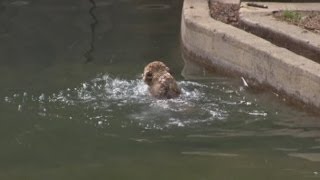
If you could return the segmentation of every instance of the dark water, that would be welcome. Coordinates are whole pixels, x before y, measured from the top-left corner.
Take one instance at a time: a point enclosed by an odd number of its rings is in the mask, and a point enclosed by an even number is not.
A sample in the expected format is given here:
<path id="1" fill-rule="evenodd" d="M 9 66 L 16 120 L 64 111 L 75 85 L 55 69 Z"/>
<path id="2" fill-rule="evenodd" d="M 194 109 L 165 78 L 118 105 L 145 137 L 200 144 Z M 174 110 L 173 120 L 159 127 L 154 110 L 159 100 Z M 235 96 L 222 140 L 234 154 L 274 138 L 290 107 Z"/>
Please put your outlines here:
<path id="1" fill-rule="evenodd" d="M 288 105 L 276 93 L 251 91 L 243 87 L 241 78 L 230 78 L 209 73 L 202 69 L 184 62 L 181 56 L 179 33 L 182 0 L 97 0 L 93 1 L 85 0 L 69 1 L 55 0 L 11 1 L 5 0 L 0 3 L 0 114 L 0 180 L 51 179 L 194 179 L 200 180 L 211 179 L 234 179 L 238 180 L 261 179 L 294 179 L 299 180 L 320 178 L 320 124 L 319 117 Z M 177 99 L 165 101 L 152 99 L 147 92 L 147 88 L 139 78 L 145 64 L 155 59 L 163 59 L 174 71 L 184 94 Z"/>

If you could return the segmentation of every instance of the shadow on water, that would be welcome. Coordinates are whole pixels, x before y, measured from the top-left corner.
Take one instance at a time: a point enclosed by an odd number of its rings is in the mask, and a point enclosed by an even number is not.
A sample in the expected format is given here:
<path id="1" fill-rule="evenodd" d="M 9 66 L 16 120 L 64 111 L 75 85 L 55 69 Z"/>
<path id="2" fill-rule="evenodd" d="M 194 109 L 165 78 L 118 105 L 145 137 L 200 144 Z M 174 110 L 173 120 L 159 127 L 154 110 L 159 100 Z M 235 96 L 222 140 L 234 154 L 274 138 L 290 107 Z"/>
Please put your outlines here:
<path id="1" fill-rule="evenodd" d="M 74 1 L 13 1 L 9 0 L 0 2 L 5 8 L 0 14 L 0 56 L 0 86 L 0 117 L 0 179 L 97 179 L 267 179 L 295 179 L 299 180 L 319 178 L 320 130 L 319 118 L 284 104 L 280 97 L 270 92 L 250 92 L 244 86 L 241 79 L 218 75 L 186 62 L 184 68 L 179 43 L 180 12 L 182 1 L 166 0 L 127 0 L 111 1 L 95 0 L 94 4 L 88 0 Z M 139 77 L 145 64 L 157 58 L 162 59 L 177 73 L 183 69 L 183 75 L 176 74 L 177 80 L 183 91 L 183 95 L 177 99 L 167 100 L 158 100 L 149 96 L 146 86 Z M 89 52 L 94 61 L 83 63 L 87 60 L 83 53 Z M 90 43 L 93 50 L 87 50 Z M 100 23 L 95 25 L 95 19 Z"/>

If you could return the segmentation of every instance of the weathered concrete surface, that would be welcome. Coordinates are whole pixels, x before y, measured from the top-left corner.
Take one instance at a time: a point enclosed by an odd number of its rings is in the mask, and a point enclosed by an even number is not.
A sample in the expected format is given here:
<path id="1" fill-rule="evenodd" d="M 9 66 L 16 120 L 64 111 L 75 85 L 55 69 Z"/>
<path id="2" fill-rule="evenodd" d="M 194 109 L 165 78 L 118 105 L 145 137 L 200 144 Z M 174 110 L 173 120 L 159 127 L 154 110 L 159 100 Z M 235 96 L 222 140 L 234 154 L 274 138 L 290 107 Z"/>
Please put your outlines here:
<path id="1" fill-rule="evenodd" d="M 313 60 L 320 63 L 320 35 L 291 24 L 277 20 L 272 15 L 273 11 L 287 10 L 310 11 L 320 11 L 320 3 L 259 3 L 270 7 L 267 9 L 250 7 L 246 5 L 246 2 L 241 4 L 239 19 L 241 26 L 252 33 L 269 40 L 275 44 L 288 49 Z"/>
<path id="2" fill-rule="evenodd" d="M 261 83 L 270 85 L 279 91 L 282 91 L 291 96 L 316 107 L 320 108 L 320 65 L 308 59 L 291 52 L 283 48 L 278 47 L 265 40 L 229 25 L 213 20 L 209 15 L 208 0 L 185 0 L 182 13 L 181 34 L 182 44 L 187 50 L 205 61 L 206 66 L 219 67 L 238 72 Z"/>
<path id="3" fill-rule="evenodd" d="M 266 5 L 269 7 L 267 8 L 259 8 L 255 7 L 247 6 L 247 2 L 242 2 L 241 5 L 242 9 L 241 10 L 242 12 L 251 13 L 269 13 L 273 11 L 284 10 L 292 10 L 311 11 L 319 11 L 320 8 L 319 3 L 284 3 L 260 2 L 254 2 L 258 4 Z"/>

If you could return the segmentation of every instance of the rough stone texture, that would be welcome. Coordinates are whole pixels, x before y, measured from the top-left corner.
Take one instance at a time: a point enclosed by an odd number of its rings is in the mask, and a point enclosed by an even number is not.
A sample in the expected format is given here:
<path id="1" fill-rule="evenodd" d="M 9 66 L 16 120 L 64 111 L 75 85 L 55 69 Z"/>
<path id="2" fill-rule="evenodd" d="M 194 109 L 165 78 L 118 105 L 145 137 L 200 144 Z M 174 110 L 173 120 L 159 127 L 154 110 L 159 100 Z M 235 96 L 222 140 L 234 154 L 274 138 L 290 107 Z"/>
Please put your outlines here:
<path id="1" fill-rule="evenodd" d="M 240 8 L 239 4 L 227 4 L 219 2 L 211 2 L 211 0 L 209 4 L 210 8 L 210 11 L 211 17 L 215 19 L 223 22 L 229 24 L 237 24 L 239 15 L 239 13 L 238 13 Z"/>
<path id="2" fill-rule="evenodd" d="M 268 40 L 277 45 L 288 49 L 296 53 L 311 59 L 319 63 L 320 63 L 320 35 L 310 32 L 298 27 L 299 26 L 292 25 L 282 22 L 276 20 L 271 16 L 267 16 L 260 14 L 240 14 L 240 25 L 249 32 Z"/>
<path id="3" fill-rule="evenodd" d="M 296 53 L 306 57 L 320 63 L 320 35 L 306 30 L 294 25 L 290 24 L 277 20 L 273 17 L 272 12 L 277 12 L 283 10 L 299 10 L 304 11 L 308 10 L 313 11 L 320 10 L 319 3 L 299 3 L 262 3 L 270 8 L 266 9 L 256 8 L 246 6 L 246 3 L 242 3 L 241 6 L 239 19 L 240 25 L 248 31 L 266 39 L 277 45 L 288 49 Z"/>
<path id="4" fill-rule="evenodd" d="M 273 17 L 274 17 L 279 20 L 292 24 L 296 25 L 303 28 L 311 31 L 320 34 L 320 11 L 310 11 L 312 12 L 306 11 L 293 11 L 290 13 L 295 13 L 298 18 L 292 18 L 286 17 L 286 12 L 284 9 L 283 11 L 275 12 L 273 13 Z M 287 13 L 288 15 L 288 10 Z"/>
<path id="5" fill-rule="evenodd" d="M 181 31 L 182 43 L 187 50 L 205 60 L 206 66 L 221 67 L 233 71 L 237 71 L 250 78 L 256 79 L 260 83 L 271 85 L 274 88 L 315 107 L 320 108 L 320 65 L 308 59 L 291 52 L 283 48 L 278 47 L 265 40 L 234 27 L 212 19 L 209 15 L 208 0 L 185 0 L 182 15 Z"/>
<path id="6" fill-rule="evenodd" d="M 269 7 L 267 8 L 260 8 L 247 6 L 247 4 L 248 3 L 245 2 L 241 3 L 242 10 L 241 8 L 242 13 L 243 12 L 258 13 L 269 13 L 273 11 L 286 10 L 296 10 L 298 9 L 302 11 L 319 11 L 319 3 L 283 3 L 261 2 L 257 2 L 257 4 L 265 5 Z"/>

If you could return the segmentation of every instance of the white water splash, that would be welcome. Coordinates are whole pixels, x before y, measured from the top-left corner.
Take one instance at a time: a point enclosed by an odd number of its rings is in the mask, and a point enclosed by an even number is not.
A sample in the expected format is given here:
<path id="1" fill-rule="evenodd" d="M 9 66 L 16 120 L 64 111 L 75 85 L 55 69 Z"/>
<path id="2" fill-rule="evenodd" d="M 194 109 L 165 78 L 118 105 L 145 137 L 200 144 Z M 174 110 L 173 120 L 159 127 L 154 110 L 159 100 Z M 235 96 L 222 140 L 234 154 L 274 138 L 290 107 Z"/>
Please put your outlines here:
<path id="1" fill-rule="evenodd" d="M 33 95 L 29 92 L 16 93 L 11 96 L 5 96 L 4 102 L 19 105 L 18 111 L 21 111 L 23 106 L 23 110 L 33 111 L 40 116 L 44 117 L 61 118 L 72 120 L 80 120 L 86 123 L 95 125 L 97 127 L 108 127 L 116 125 L 125 128 L 132 126 L 138 126 L 147 129 L 160 129 L 174 127 L 190 127 L 203 124 L 207 125 L 217 121 L 224 120 L 229 116 L 228 107 L 232 108 L 238 105 L 247 103 L 241 97 L 235 98 L 239 95 L 233 90 L 222 89 L 226 98 L 218 97 L 209 91 L 216 91 L 221 84 L 214 88 L 214 84 L 204 84 L 188 81 L 182 81 L 178 83 L 182 90 L 182 95 L 176 99 L 162 100 L 155 99 L 149 95 L 148 88 L 141 79 L 127 80 L 112 77 L 108 75 L 101 75 L 88 82 L 81 83 L 76 87 L 70 87 L 52 94 L 47 94 Z M 263 115 L 255 112 L 249 115 Z"/>

